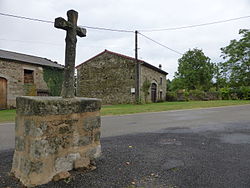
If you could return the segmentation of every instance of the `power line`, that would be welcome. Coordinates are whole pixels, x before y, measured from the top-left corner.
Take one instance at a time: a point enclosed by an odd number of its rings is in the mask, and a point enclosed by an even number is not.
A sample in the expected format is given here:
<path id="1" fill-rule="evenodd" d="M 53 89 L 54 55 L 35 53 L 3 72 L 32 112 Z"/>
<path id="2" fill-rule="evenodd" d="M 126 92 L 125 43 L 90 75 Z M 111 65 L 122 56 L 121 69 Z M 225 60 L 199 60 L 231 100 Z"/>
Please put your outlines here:
<path id="1" fill-rule="evenodd" d="M 160 31 L 177 30 L 182 29 L 191 28 L 209 25 L 216 24 L 233 21 L 241 19 L 250 18 L 250 16 L 244 16 L 242 17 L 234 18 L 226 20 L 216 21 L 207 23 L 192 25 L 186 26 L 176 27 L 161 29 L 155 29 L 141 30 L 138 33 L 142 36 L 153 42 L 178 54 L 183 55 L 183 54 L 165 45 L 160 43 L 161 42 L 156 41 L 141 33 L 140 32 L 149 32 Z M 15 18 L 28 20 L 32 21 L 36 21 L 45 23 L 54 24 L 54 22 L 53 21 L 45 20 L 34 18 L 27 17 L 10 14 L 2 13 L 0 11 L 0 15 L 2 16 L 6 16 Z M 134 33 L 135 32 L 131 30 L 119 29 L 115 29 L 103 27 L 85 26 L 79 26 L 89 29 L 98 30 L 115 32 L 132 33 Z M 1 40 L 7 40 L 5 39 L 0 39 Z M 20 40 L 19 42 L 21 42 Z"/>
<path id="2" fill-rule="evenodd" d="M 37 21 L 47 23 L 54 24 L 54 22 L 46 20 L 39 19 L 26 17 L 22 16 L 12 15 L 13 14 L 0 13 L 0 15 L 5 16 L 12 17 L 20 19 L 24 19 L 33 21 Z"/>
<path id="3" fill-rule="evenodd" d="M 250 18 L 250 16 L 242 16 L 244 17 L 239 17 L 230 19 L 217 21 L 205 23 L 192 25 L 186 26 L 174 27 L 170 28 L 156 29 L 140 30 L 138 31 L 143 32 L 149 32 L 164 31 L 177 30 L 191 28 L 204 26 L 216 24 L 228 22 L 242 19 Z"/>
<path id="4" fill-rule="evenodd" d="M 130 33 L 134 33 L 134 31 L 130 30 L 117 29 L 113 29 L 109 28 L 99 27 L 85 26 L 81 26 L 79 27 L 89 28 L 87 29 L 101 30 L 109 31 L 116 32 L 123 32 Z"/>
<path id="5" fill-rule="evenodd" d="M 169 28 L 156 29 L 152 29 L 138 30 L 141 32 L 149 32 L 164 31 L 177 30 L 191 28 L 204 26 L 216 24 L 228 22 L 234 21 L 242 19 L 250 18 L 250 16 L 244 16 L 240 17 L 224 20 L 217 21 L 205 23 L 192 25 L 186 26 L 175 27 Z M 108 31 L 115 32 L 119 32 L 134 33 L 134 31 L 130 30 L 120 29 L 116 29 L 103 27 L 85 26 L 81 26 L 89 29 L 98 30 Z M 54 24 L 54 22 L 52 21 L 39 19 L 27 17 L 10 14 L 2 13 L 0 11 L 0 15 L 5 16 L 12 17 L 20 19 L 24 19 L 34 21 L 38 21 L 40 22 Z"/>
<path id="6" fill-rule="evenodd" d="M 14 15 L 10 14 L 2 13 L 0 11 L 0 15 L 5 16 L 21 19 L 29 20 L 32 21 L 36 21 L 45 23 L 54 24 L 54 22 L 52 21 L 45 20 L 33 18 L 21 16 Z M 80 26 L 80 27 L 89 28 L 87 29 L 101 30 L 115 32 L 121 32 L 134 33 L 134 31 L 130 30 L 118 29 L 114 29 L 102 27 L 85 26 Z"/>
<path id="7" fill-rule="evenodd" d="M 138 33 L 147 39 L 163 47 L 176 53 L 180 55 L 183 55 L 183 53 L 179 52 L 178 51 L 171 48 L 163 44 L 162 44 L 159 42 L 151 38 L 150 38 L 147 36 L 139 32 Z"/>

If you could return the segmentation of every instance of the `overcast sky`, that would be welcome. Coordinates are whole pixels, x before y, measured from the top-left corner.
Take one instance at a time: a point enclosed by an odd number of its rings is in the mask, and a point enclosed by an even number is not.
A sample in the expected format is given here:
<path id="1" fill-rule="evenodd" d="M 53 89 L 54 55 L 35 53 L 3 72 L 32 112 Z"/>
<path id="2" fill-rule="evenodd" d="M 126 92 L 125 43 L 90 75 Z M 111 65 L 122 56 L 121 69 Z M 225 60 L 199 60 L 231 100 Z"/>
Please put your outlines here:
<path id="1" fill-rule="evenodd" d="M 57 17 L 66 17 L 67 10 L 72 9 L 76 10 L 79 14 L 78 25 L 97 27 L 103 27 L 115 29 L 136 30 L 156 29 L 177 27 L 223 20 L 245 16 L 250 16 L 250 0 L 141 0 L 39 0 L 0 0 L 0 12 L 45 20 L 52 21 Z M 54 28 L 52 24 L 25 20 L 2 16 L 0 14 L 0 49 L 18 52 L 47 58 L 64 65 L 65 31 Z M 239 39 L 238 31 L 243 28 L 250 29 L 250 18 L 238 20 L 219 24 L 171 31 L 149 32 L 142 32 L 143 34 L 179 52 L 184 53 L 190 49 L 197 48 L 202 49 L 207 56 L 211 58 L 213 62 L 217 62 L 222 61 L 220 57 L 221 53 L 220 48 L 228 45 L 231 39 Z M 81 63 L 106 49 L 134 57 L 134 34 L 103 31 L 87 29 L 87 37 L 83 38 L 78 37 L 76 65 Z M 180 55 L 154 43 L 139 35 L 139 58 L 158 67 L 159 64 L 162 64 L 163 69 L 169 73 L 168 78 L 172 79 L 177 68 Z"/>

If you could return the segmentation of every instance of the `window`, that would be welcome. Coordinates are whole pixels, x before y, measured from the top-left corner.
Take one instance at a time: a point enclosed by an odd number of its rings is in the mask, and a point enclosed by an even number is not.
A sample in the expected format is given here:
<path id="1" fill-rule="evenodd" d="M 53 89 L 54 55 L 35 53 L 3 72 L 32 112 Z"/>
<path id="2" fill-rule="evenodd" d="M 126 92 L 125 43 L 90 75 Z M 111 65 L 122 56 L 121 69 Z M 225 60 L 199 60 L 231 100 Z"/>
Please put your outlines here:
<path id="1" fill-rule="evenodd" d="M 34 82 L 34 71 L 32 70 L 24 69 L 24 83 L 27 84 L 33 84 Z"/>
<path id="2" fill-rule="evenodd" d="M 160 92 L 160 99 L 162 102 L 162 94 L 163 94 L 161 90 Z"/>
<path id="3" fill-rule="evenodd" d="M 160 77 L 160 85 L 162 85 L 163 79 L 164 78 Z"/>

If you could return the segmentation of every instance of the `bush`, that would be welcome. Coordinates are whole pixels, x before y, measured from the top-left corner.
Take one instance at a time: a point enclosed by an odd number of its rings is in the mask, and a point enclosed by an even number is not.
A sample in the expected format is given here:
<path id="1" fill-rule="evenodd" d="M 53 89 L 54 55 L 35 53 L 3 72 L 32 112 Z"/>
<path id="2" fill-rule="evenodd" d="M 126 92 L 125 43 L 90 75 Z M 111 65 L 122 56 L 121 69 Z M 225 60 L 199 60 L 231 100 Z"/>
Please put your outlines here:
<path id="1" fill-rule="evenodd" d="M 239 88 L 221 88 L 220 91 L 221 98 L 224 100 L 230 100 L 228 99 L 237 100 L 239 99 L 244 100 L 250 100 L 250 87 L 248 86 L 243 86 Z"/>
<path id="2" fill-rule="evenodd" d="M 176 92 L 167 92 L 166 95 L 166 101 L 177 101 L 177 96 Z"/>
<path id="3" fill-rule="evenodd" d="M 230 90 L 227 88 L 221 88 L 220 91 L 220 93 L 222 100 L 229 100 L 230 98 Z"/>
<path id="4" fill-rule="evenodd" d="M 209 99 L 207 100 L 217 100 L 221 99 L 220 94 L 220 92 L 218 91 L 210 91 L 205 93 L 206 97 L 207 98 Z"/>
<path id="5" fill-rule="evenodd" d="M 205 97 L 205 92 L 200 90 L 196 90 L 198 89 L 194 90 L 190 90 L 189 92 L 189 96 L 190 100 L 207 100 L 206 95 Z"/>
<path id="6" fill-rule="evenodd" d="M 243 97 L 241 92 L 239 88 L 230 88 L 229 93 L 229 99 L 236 100 L 244 98 Z"/>
<path id="7" fill-rule="evenodd" d="M 189 101 L 190 97 L 190 93 L 187 91 L 186 91 L 182 94 L 184 95 L 184 99 L 185 101 Z"/>
<path id="8" fill-rule="evenodd" d="M 187 101 L 192 100 L 196 101 L 201 100 L 205 101 L 210 100 L 220 100 L 218 99 L 227 100 L 240 100 L 238 99 L 245 100 L 250 100 L 250 87 L 248 86 L 243 86 L 239 88 L 222 88 L 218 91 L 214 90 L 214 89 L 207 92 L 205 92 L 201 90 L 195 89 L 197 90 L 184 91 L 186 90 L 180 90 L 176 92 L 168 92 L 166 98 L 167 101 Z"/>
<path id="9" fill-rule="evenodd" d="M 239 87 L 241 88 L 239 89 L 242 96 L 242 99 L 246 100 L 250 100 L 250 86 L 241 86 L 243 87 Z"/>

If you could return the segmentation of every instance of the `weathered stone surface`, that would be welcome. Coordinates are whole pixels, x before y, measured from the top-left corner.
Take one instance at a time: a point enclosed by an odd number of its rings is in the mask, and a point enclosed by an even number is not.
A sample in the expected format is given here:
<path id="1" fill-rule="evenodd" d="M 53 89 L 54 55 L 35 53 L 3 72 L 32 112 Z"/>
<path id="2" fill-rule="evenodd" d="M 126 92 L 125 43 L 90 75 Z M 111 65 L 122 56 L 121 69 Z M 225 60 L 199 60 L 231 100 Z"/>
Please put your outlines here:
<path id="1" fill-rule="evenodd" d="M 101 132 L 100 131 L 96 131 L 94 134 L 94 141 L 100 141 Z"/>
<path id="2" fill-rule="evenodd" d="M 92 160 L 100 157 L 101 155 L 101 146 L 100 145 L 95 147 L 94 147 L 89 150 L 86 154 L 86 156 L 89 156 L 90 160 Z"/>
<path id="3" fill-rule="evenodd" d="M 20 136 L 16 136 L 15 139 L 15 147 L 17 151 L 24 151 L 25 147 L 25 142 L 24 138 Z"/>
<path id="4" fill-rule="evenodd" d="M 36 140 L 32 142 L 30 146 L 30 156 L 34 158 L 38 158 L 45 157 L 52 154 L 55 154 L 56 150 L 53 146 L 52 148 L 51 145 L 48 140 Z"/>
<path id="5" fill-rule="evenodd" d="M 77 98 L 72 100 L 59 98 L 47 99 L 48 98 L 19 97 L 16 122 L 16 148 L 13 159 L 12 171 L 17 178 L 26 186 L 30 187 L 47 183 L 54 178 L 61 179 L 66 173 L 74 168 L 87 168 L 91 170 L 95 168 L 91 163 L 91 162 L 101 155 L 100 139 L 100 126 L 101 122 L 100 117 L 100 100 L 96 99 L 81 99 Z M 33 105 L 39 105 L 36 107 Z"/>
<path id="6" fill-rule="evenodd" d="M 77 96 L 81 97 L 81 96 L 101 98 L 104 104 L 112 104 L 135 103 L 135 95 L 131 93 L 131 88 L 135 88 L 135 59 L 133 58 L 105 50 L 105 51 L 78 66 L 77 67 Z M 157 86 L 157 100 L 165 100 L 166 96 L 166 72 L 163 71 L 143 61 L 140 61 L 141 65 L 140 76 L 140 88 L 142 88 L 143 83 L 147 78 L 151 83 L 155 83 Z M 151 98 L 151 93 L 149 89 L 148 102 Z M 143 92 L 141 92 L 141 97 L 143 101 L 144 96 Z"/>
<path id="7" fill-rule="evenodd" d="M 57 181 L 68 178 L 71 176 L 69 172 L 67 171 L 63 172 L 61 172 L 56 175 L 53 177 L 53 181 Z"/>
<path id="8" fill-rule="evenodd" d="M 15 151 L 15 153 L 13 157 L 12 164 L 12 169 L 18 169 L 18 165 L 20 164 L 19 160 L 20 162 L 20 156 L 17 151 L 16 153 Z"/>
<path id="9" fill-rule="evenodd" d="M 25 120 L 24 124 L 25 128 L 25 134 L 23 135 L 28 136 L 35 136 L 33 137 L 41 136 L 43 135 L 43 131 L 47 129 L 44 127 L 36 127 L 35 122 L 32 120 Z"/>
<path id="10" fill-rule="evenodd" d="M 101 120 L 100 116 L 96 116 L 94 117 L 89 117 L 85 119 L 84 118 L 83 125 L 83 129 L 86 131 L 90 131 L 96 128 L 99 128 L 101 123 Z"/>
<path id="11" fill-rule="evenodd" d="M 140 86 L 141 88 L 143 84 L 146 79 L 147 79 L 152 83 L 150 84 L 155 83 L 157 86 L 157 91 L 156 100 L 158 101 L 162 101 L 166 99 L 166 88 L 167 86 L 166 75 L 162 74 L 151 69 L 145 66 L 141 66 L 141 79 Z M 149 94 L 147 98 L 147 101 L 150 101 L 151 99 L 151 91 L 149 90 L 148 92 Z M 142 91 L 141 94 L 141 98 L 144 102 L 144 95 Z M 160 94 L 161 93 L 163 94 Z"/>
<path id="12" fill-rule="evenodd" d="M 65 61 L 64 82 L 63 81 L 62 96 L 64 98 L 70 98 L 74 97 L 74 83 L 75 63 L 75 52 L 76 50 L 77 36 L 84 37 L 86 36 L 86 29 L 82 28 L 81 28 L 77 26 L 78 12 L 72 10 L 67 11 L 68 21 L 61 17 L 55 19 L 54 25 L 56 28 L 63 29 L 67 31 L 66 38 L 66 46 Z"/>
<path id="13" fill-rule="evenodd" d="M 6 79 L 8 84 L 7 87 L 7 107 L 10 108 L 16 107 L 16 97 L 26 95 L 25 91 L 24 82 L 24 69 L 34 70 L 34 85 L 36 86 L 36 90 L 43 90 L 48 91 L 48 88 L 46 83 L 43 78 L 43 67 L 38 65 L 34 65 L 26 63 L 8 60 L 2 60 L 1 58 L 0 63 L 0 77 L 2 77 Z"/>
<path id="14" fill-rule="evenodd" d="M 38 173 L 42 172 L 43 164 L 41 161 L 36 161 L 34 162 L 29 160 L 25 158 L 21 158 L 20 163 L 20 170 L 21 168 L 24 175 L 28 175 L 32 173 Z"/>
<path id="15" fill-rule="evenodd" d="M 134 60 L 124 60 L 124 58 L 113 55 L 108 54 L 107 52 L 102 55 L 95 58 L 83 65 L 77 68 L 77 96 L 81 96 L 101 98 L 104 104 L 133 103 L 135 98 L 133 94 L 131 94 L 131 88 L 135 88 L 135 67 Z"/>
<path id="16" fill-rule="evenodd" d="M 74 169 L 83 168 L 88 168 L 90 164 L 90 159 L 88 158 L 79 158 L 81 159 L 77 159 L 74 163 Z"/>
<path id="17" fill-rule="evenodd" d="M 47 115 L 64 115 L 68 114 L 79 113 L 90 112 L 99 111 L 101 107 L 101 101 L 100 99 L 88 98 L 74 98 L 64 99 L 61 97 L 30 97 L 26 96 L 28 97 L 17 97 L 17 114 L 30 115 L 38 115 L 42 116 Z"/>
<path id="18" fill-rule="evenodd" d="M 91 143 L 91 137 L 87 136 L 81 136 L 80 138 L 79 136 L 78 145 L 78 146 L 82 147 L 80 146 L 85 146 Z"/>
<path id="19" fill-rule="evenodd" d="M 74 161 L 75 161 L 80 158 L 80 154 L 78 153 L 73 153 L 75 154 L 70 154 L 64 157 L 60 157 L 55 160 L 55 170 L 58 172 L 67 171 L 72 170 L 74 165 Z"/>

